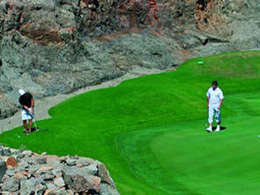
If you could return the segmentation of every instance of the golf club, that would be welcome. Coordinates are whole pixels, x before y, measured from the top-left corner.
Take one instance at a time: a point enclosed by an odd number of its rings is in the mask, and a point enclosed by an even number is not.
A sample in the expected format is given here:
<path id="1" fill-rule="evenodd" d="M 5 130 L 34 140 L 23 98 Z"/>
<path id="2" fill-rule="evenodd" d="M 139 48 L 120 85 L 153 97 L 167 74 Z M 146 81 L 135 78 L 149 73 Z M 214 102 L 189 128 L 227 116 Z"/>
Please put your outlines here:
<path id="1" fill-rule="evenodd" d="M 28 113 L 31 115 L 34 126 L 35 130 L 35 132 L 38 132 L 40 130 L 37 125 L 37 123 L 35 117 L 35 112 L 34 114 Z"/>

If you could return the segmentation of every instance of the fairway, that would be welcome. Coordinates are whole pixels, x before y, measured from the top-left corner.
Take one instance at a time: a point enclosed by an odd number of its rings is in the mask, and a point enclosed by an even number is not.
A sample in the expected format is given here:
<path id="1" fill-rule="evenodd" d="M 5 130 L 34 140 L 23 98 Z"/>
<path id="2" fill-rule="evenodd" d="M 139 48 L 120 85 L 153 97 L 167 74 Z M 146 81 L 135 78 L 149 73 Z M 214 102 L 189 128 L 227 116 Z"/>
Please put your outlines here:
<path id="1" fill-rule="evenodd" d="M 37 122 L 42 131 L 28 135 L 22 135 L 22 128 L 18 128 L 0 135 L 0 143 L 14 148 L 25 147 L 36 152 L 47 152 L 51 154 L 64 155 L 70 154 L 91 157 L 99 160 L 105 163 L 121 194 L 253 194 L 259 194 L 260 170 L 259 166 L 260 158 L 259 152 L 260 148 L 259 128 L 260 110 L 260 52 L 256 51 L 231 53 L 190 60 L 173 72 L 159 74 L 126 81 L 116 87 L 89 92 L 68 100 L 51 109 L 49 114 L 54 118 Z M 222 112 L 224 130 L 220 132 L 206 133 L 205 126 L 207 117 L 206 94 L 212 80 L 218 80 L 225 97 Z M 197 61 L 204 61 L 204 64 L 198 64 Z"/>

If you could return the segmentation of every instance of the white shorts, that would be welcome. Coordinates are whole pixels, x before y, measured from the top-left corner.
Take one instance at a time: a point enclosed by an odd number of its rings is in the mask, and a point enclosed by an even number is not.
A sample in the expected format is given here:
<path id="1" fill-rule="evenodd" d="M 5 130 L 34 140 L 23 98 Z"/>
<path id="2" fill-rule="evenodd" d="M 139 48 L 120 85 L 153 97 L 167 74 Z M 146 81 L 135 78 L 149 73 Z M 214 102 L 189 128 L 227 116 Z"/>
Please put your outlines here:
<path id="1" fill-rule="evenodd" d="M 209 114 L 208 121 L 209 123 L 213 123 L 213 120 L 215 114 L 215 119 L 217 123 L 220 123 L 221 121 L 221 112 L 219 108 L 218 110 L 218 106 L 209 106 L 209 111 L 208 116 Z"/>
<path id="2" fill-rule="evenodd" d="M 32 120 L 33 119 L 33 115 L 28 112 L 27 110 L 23 109 L 22 110 L 21 115 L 22 121 L 28 120 Z M 33 108 L 29 108 L 30 112 L 32 109 Z"/>

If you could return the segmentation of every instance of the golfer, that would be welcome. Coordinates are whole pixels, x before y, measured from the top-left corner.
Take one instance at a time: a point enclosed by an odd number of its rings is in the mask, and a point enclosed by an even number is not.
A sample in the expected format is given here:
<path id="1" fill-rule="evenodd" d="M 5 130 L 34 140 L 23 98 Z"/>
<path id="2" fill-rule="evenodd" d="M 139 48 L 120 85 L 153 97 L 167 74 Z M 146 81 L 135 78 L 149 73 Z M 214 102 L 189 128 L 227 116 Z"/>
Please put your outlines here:
<path id="1" fill-rule="evenodd" d="M 221 117 L 221 108 L 223 101 L 224 98 L 222 90 L 218 87 L 218 83 L 217 81 L 213 81 L 212 83 L 212 87 L 210 88 L 209 89 L 206 95 L 207 97 L 208 115 L 209 115 L 208 118 L 209 126 L 206 130 L 210 132 L 212 132 L 212 128 L 213 120 L 214 115 L 215 115 L 215 119 L 217 123 L 216 133 L 220 131 Z"/>
<path id="2" fill-rule="evenodd" d="M 34 117 L 34 110 L 33 112 L 34 105 L 34 101 L 33 97 L 30 93 L 26 92 L 22 89 L 20 89 L 19 92 L 20 96 L 19 101 L 22 107 L 22 111 L 21 116 L 23 122 L 24 130 L 25 133 L 31 133 L 32 127 L 32 120 Z M 29 121 L 29 129 L 27 129 L 27 121 Z"/>

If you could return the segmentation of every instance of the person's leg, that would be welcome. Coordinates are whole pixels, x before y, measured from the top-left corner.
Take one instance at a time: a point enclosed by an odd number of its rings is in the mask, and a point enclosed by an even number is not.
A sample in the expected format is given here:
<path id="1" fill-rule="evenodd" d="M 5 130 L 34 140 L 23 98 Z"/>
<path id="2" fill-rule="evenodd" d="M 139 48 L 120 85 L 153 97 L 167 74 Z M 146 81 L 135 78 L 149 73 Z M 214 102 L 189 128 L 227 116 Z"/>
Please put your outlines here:
<path id="1" fill-rule="evenodd" d="M 30 119 L 29 122 L 29 134 L 31 132 L 32 128 L 32 119 Z"/>
<path id="2" fill-rule="evenodd" d="M 220 109 L 216 109 L 216 112 L 215 119 L 218 125 L 217 126 L 216 132 L 217 130 L 217 132 L 220 131 L 221 119 L 221 113 Z"/>
<path id="3" fill-rule="evenodd" d="M 208 116 L 209 128 L 206 129 L 211 132 L 212 132 L 212 127 L 213 119 L 214 111 L 212 107 L 209 107 L 208 112 Z"/>
<path id="4" fill-rule="evenodd" d="M 23 120 L 24 131 L 27 132 L 27 120 Z"/>

